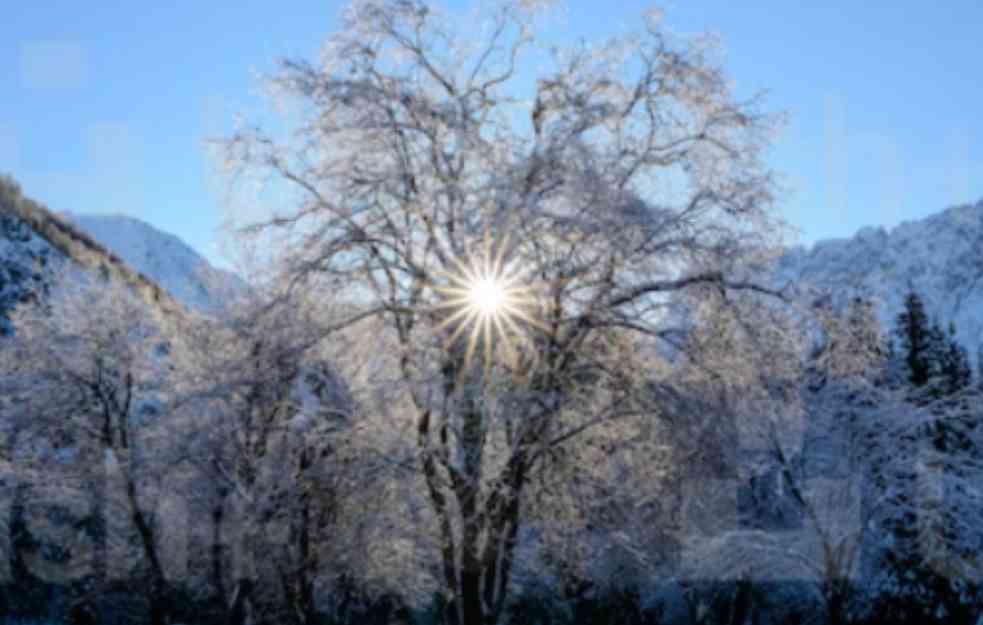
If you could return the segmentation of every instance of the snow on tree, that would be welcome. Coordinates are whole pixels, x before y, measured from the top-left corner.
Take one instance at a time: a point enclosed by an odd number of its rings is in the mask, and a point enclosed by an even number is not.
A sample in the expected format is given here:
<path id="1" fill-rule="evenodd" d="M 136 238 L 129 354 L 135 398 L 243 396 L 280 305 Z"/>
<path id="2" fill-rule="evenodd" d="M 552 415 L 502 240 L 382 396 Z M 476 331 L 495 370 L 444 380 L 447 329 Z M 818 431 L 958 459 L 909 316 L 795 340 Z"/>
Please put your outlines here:
<path id="1" fill-rule="evenodd" d="M 913 291 L 909 291 L 904 300 L 904 311 L 899 314 L 897 320 L 897 332 L 903 359 L 907 365 L 909 380 L 912 385 L 918 387 L 925 385 L 929 380 L 931 372 L 931 364 L 928 359 L 929 335 L 928 319 L 921 298 Z"/>
<path id="2" fill-rule="evenodd" d="M 208 585 L 220 603 L 227 606 L 229 623 L 248 623 L 260 618 L 285 618 L 279 609 L 307 623 L 316 615 L 315 595 L 326 569 L 334 566 L 338 551 L 352 548 L 338 522 L 344 515 L 338 511 L 353 474 L 365 465 L 346 466 L 352 459 L 344 444 L 358 407 L 338 369 L 318 351 L 323 330 L 303 298 L 257 289 L 228 306 L 223 317 L 190 317 L 184 326 L 183 349 L 170 410 L 188 426 L 185 443 L 209 486 L 198 489 L 202 505 L 209 506 L 216 532 L 226 538 L 213 540 Z"/>
<path id="3" fill-rule="evenodd" d="M 823 336 L 806 359 L 787 358 L 802 368 L 786 387 L 764 366 L 753 370 L 765 376 L 736 394 L 724 395 L 724 404 L 749 431 L 743 439 L 764 452 L 739 459 L 736 474 L 778 469 L 778 485 L 802 513 L 799 527 L 766 530 L 737 528 L 688 537 L 680 574 L 683 578 L 722 576 L 751 586 L 731 599 L 750 611 L 754 602 L 753 585 L 775 579 L 809 581 L 829 623 L 843 623 L 876 609 L 925 610 L 921 612 L 893 613 L 896 618 L 931 618 L 938 612 L 961 619 L 971 607 L 981 573 L 975 554 L 983 535 L 979 517 L 981 468 L 978 436 L 978 396 L 969 389 L 931 401 L 912 402 L 908 390 L 879 384 L 885 356 L 869 338 L 879 335 L 875 316 L 863 315 L 871 325 L 858 332 L 856 311 L 818 308 Z M 726 350 L 739 360 L 748 348 L 729 340 Z M 793 340 L 796 334 L 785 331 L 783 338 Z M 705 512 L 719 519 L 720 511 Z M 724 394 L 719 385 L 711 392 Z"/>
<path id="4" fill-rule="evenodd" d="M 339 325 L 377 319 L 396 350 L 397 387 L 416 442 L 415 466 L 434 524 L 441 580 L 453 624 L 496 623 L 503 613 L 532 477 L 549 468 L 549 456 L 590 431 L 604 430 L 616 437 L 621 423 L 656 418 L 660 408 L 650 395 L 645 361 L 674 336 L 666 326 L 667 294 L 763 291 L 734 269 L 774 244 L 773 178 L 760 159 L 779 118 L 760 111 L 761 98 L 735 99 L 709 39 L 677 40 L 663 30 L 655 13 L 645 16 L 640 33 L 545 54 L 535 38 L 541 3 L 507 2 L 493 5 L 480 33 L 454 29 L 438 9 L 420 1 L 365 0 L 351 4 L 318 61 L 286 60 L 272 83 L 294 116 L 294 133 L 281 138 L 247 126 L 223 142 L 225 156 L 243 181 L 257 174 L 291 202 L 268 217 L 241 219 L 248 233 L 279 243 L 288 260 L 290 281 L 349 303 L 353 314 Z M 530 67 L 531 58 L 547 59 L 530 94 L 523 94 L 521 67 Z"/>
<path id="5" fill-rule="evenodd" d="M 972 383 L 972 373 L 967 350 L 957 341 L 957 331 L 954 323 L 950 322 L 944 342 L 945 347 L 940 366 L 944 394 L 953 395 L 969 387 Z"/>
<path id="6" fill-rule="evenodd" d="M 162 554 L 164 548 L 151 493 L 180 460 L 165 420 L 156 418 L 168 376 L 167 365 L 155 356 L 164 339 L 152 324 L 140 299 L 125 286 L 66 268 L 44 306 L 21 305 L 10 317 L 16 334 L 4 348 L 9 361 L 3 376 L 4 392 L 12 399 L 3 405 L 5 422 L 17 432 L 18 444 L 27 446 L 28 437 L 33 441 L 27 463 L 16 476 L 26 485 L 43 489 L 43 484 L 61 484 L 57 496 L 61 502 L 80 500 L 93 506 L 86 535 L 74 537 L 76 553 L 85 554 L 76 574 L 94 573 L 95 592 L 102 592 L 109 576 L 129 575 L 132 561 L 108 542 L 119 535 L 119 523 L 135 531 L 146 572 L 150 622 L 165 623 L 169 583 Z M 112 511 L 125 510 L 124 522 Z"/>

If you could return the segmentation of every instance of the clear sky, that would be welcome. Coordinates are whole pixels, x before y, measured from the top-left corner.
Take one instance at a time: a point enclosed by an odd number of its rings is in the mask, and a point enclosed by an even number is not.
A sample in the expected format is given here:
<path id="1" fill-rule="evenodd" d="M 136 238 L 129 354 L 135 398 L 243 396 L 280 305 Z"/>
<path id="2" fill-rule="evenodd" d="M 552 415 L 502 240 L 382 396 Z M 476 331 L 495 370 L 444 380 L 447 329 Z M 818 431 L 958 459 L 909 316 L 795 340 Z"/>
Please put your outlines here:
<path id="1" fill-rule="evenodd" d="M 221 214 L 222 185 L 203 149 L 203 140 L 228 131 L 235 113 L 264 111 L 256 74 L 270 71 L 277 56 L 314 56 L 324 36 L 334 29 L 342 3 L 323 0 L 171 0 L 164 2 L 50 0 L 5 6 L 0 24 L 0 58 L 6 59 L 0 75 L 0 172 L 12 173 L 28 194 L 61 211 L 130 214 L 181 237 L 214 261 L 222 262 L 215 235 Z M 791 121 L 769 156 L 772 167 L 784 174 L 791 192 L 778 209 L 801 233 L 801 242 L 849 235 L 863 225 L 892 225 L 983 196 L 983 4 L 976 0 L 949 0 L 941 3 L 832 0 L 828 2 L 677 0 L 663 3 L 668 27 L 679 33 L 717 32 L 725 45 L 728 70 L 741 95 L 767 88 L 770 108 L 788 111 Z M 635 0 L 569 1 L 564 34 L 594 39 L 631 27 L 650 3 Z"/>

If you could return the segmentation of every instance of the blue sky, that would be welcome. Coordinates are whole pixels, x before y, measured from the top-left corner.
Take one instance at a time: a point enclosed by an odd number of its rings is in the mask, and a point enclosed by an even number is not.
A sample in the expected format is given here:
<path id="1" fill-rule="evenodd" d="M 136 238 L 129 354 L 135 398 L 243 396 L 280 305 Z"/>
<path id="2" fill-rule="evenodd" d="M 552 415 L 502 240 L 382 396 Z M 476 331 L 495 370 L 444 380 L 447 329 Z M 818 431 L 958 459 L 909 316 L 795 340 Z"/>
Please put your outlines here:
<path id="1" fill-rule="evenodd" d="M 0 58 L 9 59 L 0 76 L 0 172 L 12 173 L 28 194 L 61 211 L 132 214 L 182 238 L 216 262 L 223 263 L 216 236 L 221 214 L 222 184 L 202 147 L 205 139 L 228 131 L 235 113 L 264 111 L 256 74 L 271 70 L 277 56 L 314 56 L 324 36 L 333 30 L 343 4 L 324 0 L 285 0 L 275 3 L 244 0 L 146 2 L 51 0 L 7 6 L 0 27 Z M 862 225 L 892 225 L 983 196 L 983 81 L 979 81 L 983 44 L 983 2 L 952 0 L 934 7 L 923 2 L 735 2 L 720 0 L 663 2 L 668 27 L 679 33 L 717 32 L 727 51 L 726 64 L 740 94 L 769 89 L 769 107 L 788 111 L 791 122 L 770 153 L 770 164 L 785 176 L 791 191 L 778 208 L 806 242 L 851 234 Z M 632 0 L 602 2 L 568 1 L 563 34 L 595 39 L 632 26 L 649 3 Z"/>

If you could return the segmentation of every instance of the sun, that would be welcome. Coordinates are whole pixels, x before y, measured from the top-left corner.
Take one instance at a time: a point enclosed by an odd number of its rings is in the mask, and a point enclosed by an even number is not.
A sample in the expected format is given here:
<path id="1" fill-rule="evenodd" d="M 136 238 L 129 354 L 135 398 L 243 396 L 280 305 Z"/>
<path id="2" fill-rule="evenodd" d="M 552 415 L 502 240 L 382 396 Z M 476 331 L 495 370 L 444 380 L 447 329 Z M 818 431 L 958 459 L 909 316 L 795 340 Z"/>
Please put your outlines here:
<path id="1" fill-rule="evenodd" d="M 491 244 L 486 241 L 484 252 L 468 260 L 453 260 L 451 270 L 442 273 L 443 280 L 433 288 L 441 297 L 434 309 L 446 315 L 438 325 L 438 330 L 449 330 L 444 342 L 445 348 L 466 337 L 465 362 L 469 363 L 480 350 L 487 368 L 491 365 L 497 354 L 515 358 L 518 343 L 525 338 L 530 327 L 539 325 L 535 315 L 536 297 L 517 259 L 507 259 L 507 241 L 503 242 L 493 254 Z"/>
<path id="2" fill-rule="evenodd" d="M 470 287 L 470 305 L 482 316 L 494 316 L 502 313 L 507 298 L 504 286 L 494 277 L 480 277 Z"/>

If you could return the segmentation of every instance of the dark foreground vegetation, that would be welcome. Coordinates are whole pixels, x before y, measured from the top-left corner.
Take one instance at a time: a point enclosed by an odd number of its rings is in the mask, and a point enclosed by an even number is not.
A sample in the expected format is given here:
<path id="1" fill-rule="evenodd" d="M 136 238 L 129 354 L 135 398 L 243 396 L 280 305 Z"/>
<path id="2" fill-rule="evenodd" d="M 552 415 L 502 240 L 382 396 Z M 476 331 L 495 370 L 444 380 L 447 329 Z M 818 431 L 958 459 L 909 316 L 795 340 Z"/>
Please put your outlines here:
<path id="1" fill-rule="evenodd" d="M 508 608 L 504 622 L 513 625 L 745 625 L 793 625 L 810 622 L 825 622 L 821 606 L 809 600 L 810 590 L 807 583 L 694 582 L 657 592 L 657 598 L 644 599 L 638 591 L 629 589 L 593 597 L 532 594 L 521 594 Z M 24 583 L 6 585 L 0 594 L 4 625 L 138 625 L 150 623 L 148 602 L 130 584 L 123 584 L 96 597 L 87 596 L 81 585 L 55 586 L 27 577 Z M 260 607 L 261 618 L 255 625 L 285 624 L 290 625 L 447 625 L 445 602 L 436 597 L 428 606 L 408 606 L 396 595 L 370 595 L 352 588 L 330 600 L 331 608 L 298 615 L 291 606 L 271 604 Z M 976 587 L 965 591 L 962 597 L 933 597 L 945 601 L 950 613 L 922 602 L 928 597 L 898 596 L 865 597 L 867 606 L 852 605 L 842 623 L 857 625 L 975 625 L 978 621 L 982 596 Z M 170 593 L 169 622 L 196 625 L 228 625 L 237 619 L 220 600 L 201 600 L 196 593 Z M 856 595 L 864 594 L 862 587 L 855 588 Z"/>

